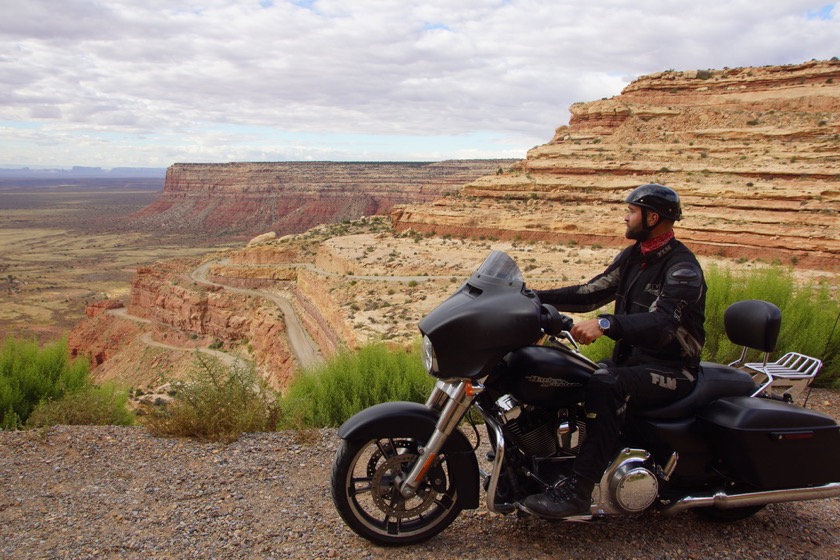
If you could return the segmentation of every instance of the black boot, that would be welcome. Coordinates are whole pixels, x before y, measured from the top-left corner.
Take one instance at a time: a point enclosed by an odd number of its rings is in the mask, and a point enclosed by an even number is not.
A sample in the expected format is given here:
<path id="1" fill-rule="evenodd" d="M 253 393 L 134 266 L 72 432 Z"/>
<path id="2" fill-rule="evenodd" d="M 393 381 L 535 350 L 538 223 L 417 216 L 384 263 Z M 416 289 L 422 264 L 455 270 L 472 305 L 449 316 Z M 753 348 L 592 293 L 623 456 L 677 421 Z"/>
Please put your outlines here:
<path id="1" fill-rule="evenodd" d="M 533 513 L 545 518 L 556 519 L 579 515 L 590 514 L 591 499 L 594 483 L 578 476 L 574 475 L 563 479 L 543 493 L 529 496 L 524 501 L 525 507 Z"/>

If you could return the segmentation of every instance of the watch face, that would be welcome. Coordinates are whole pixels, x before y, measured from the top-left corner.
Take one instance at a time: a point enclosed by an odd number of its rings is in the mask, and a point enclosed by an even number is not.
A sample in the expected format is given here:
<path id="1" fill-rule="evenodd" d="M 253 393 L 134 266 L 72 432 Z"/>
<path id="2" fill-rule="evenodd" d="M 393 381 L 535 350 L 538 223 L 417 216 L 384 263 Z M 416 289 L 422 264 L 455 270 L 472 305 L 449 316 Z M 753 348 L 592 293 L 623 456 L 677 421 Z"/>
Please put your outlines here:
<path id="1" fill-rule="evenodd" d="M 600 318 L 598 322 L 598 324 L 601 330 L 606 330 L 610 328 L 610 322 L 608 319 L 604 318 Z"/>

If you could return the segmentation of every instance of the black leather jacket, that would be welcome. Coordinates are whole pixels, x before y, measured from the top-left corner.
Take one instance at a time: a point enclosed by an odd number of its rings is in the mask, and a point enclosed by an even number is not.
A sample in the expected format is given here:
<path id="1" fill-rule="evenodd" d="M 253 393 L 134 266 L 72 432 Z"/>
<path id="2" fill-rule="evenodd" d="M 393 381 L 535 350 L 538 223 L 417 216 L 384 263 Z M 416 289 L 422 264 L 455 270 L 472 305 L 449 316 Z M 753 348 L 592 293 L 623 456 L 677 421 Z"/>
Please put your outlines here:
<path id="1" fill-rule="evenodd" d="M 553 305 L 560 311 L 573 312 L 591 311 L 615 300 L 614 315 L 600 315 L 610 320 L 611 326 L 604 334 L 617 341 L 613 357 L 615 365 L 632 365 L 650 362 L 662 362 L 696 368 L 705 339 L 704 323 L 706 286 L 701 267 L 692 252 L 676 239 L 672 239 L 664 247 L 642 256 L 639 242 L 623 250 L 605 271 L 584 284 L 556 289 L 535 291 L 542 302 Z"/>

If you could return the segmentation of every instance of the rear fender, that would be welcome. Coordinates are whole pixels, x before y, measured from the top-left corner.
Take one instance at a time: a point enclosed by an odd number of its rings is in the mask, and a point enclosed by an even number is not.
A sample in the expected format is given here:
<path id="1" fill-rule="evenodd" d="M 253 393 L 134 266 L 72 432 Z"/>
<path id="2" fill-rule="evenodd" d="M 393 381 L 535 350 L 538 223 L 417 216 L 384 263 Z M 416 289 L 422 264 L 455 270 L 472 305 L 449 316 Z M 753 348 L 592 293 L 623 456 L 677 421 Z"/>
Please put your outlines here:
<path id="1" fill-rule="evenodd" d="M 439 414 L 423 405 L 411 402 L 388 402 L 376 405 L 359 412 L 342 424 L 338 431 L 339 438 L 350 440 L 367 440 L 391 437 L 411 437 L 425 442 L 430 438 L 435 429 Z M 476 509 L 479 504 L 479 470 L 473 446 L 462 432 L 456 428 L 448 438 L 443 448 L 449 466 L 453 475 L 453 482 L 456 486 L 461 504 L 465 509 Z"/>

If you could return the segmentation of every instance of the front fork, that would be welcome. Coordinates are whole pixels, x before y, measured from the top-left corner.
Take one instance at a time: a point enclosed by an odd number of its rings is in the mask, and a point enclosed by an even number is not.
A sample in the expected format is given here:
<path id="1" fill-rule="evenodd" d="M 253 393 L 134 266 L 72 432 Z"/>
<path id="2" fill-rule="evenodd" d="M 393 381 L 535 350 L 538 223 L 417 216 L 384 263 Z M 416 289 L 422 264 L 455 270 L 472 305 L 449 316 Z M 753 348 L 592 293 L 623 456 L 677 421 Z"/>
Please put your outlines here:
<path id="1" fill-rule="evenodd" d="M 484 390 L 483 385 L 467 380 L 452 383 L 438 380 L 425 405 L 431 409 L 440 411 L 440 416 L 437 422 L 433 433 L 426 445 L 418 449 L 418 456 L 414 465 L 400 486 L 400 494 L 407 499 L 416 495 L 417 490 L 429 469 L 434 465 L 447 439 L 468 411 L 476 396 Z"/>

